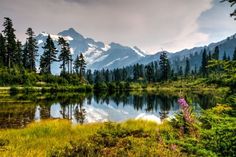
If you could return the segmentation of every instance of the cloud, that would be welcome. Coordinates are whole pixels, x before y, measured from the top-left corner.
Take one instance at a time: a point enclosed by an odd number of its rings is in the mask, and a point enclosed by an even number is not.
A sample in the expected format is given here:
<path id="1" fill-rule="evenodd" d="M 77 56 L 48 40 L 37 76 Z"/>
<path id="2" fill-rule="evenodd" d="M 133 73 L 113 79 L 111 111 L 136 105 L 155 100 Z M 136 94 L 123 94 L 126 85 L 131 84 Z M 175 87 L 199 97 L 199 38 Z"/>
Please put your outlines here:
<path id="1" fill-rule="evenodd" d="M 18 32 L 21 36 L 29 25 L 39 32 L 44 31 L 53 33 L 57 33 L 72 26 L 83 35 L 107 42 L 116 42 L 130 46 L 137 46 L 149 52 L 153 53 L 162 49 L 173 51 L 191 47 L 208 40 L 207 35 L 199 32 L 199 26 L 198 19 L 203 12 L 211 8 L 212 4 L 211 5 L 212 0 L 160 0 L 49 0 L 34 1 L 26 0 L 1 0 L 0 13 L 3 16 L 8 16 L 12 17 L 17 27 Z"/>

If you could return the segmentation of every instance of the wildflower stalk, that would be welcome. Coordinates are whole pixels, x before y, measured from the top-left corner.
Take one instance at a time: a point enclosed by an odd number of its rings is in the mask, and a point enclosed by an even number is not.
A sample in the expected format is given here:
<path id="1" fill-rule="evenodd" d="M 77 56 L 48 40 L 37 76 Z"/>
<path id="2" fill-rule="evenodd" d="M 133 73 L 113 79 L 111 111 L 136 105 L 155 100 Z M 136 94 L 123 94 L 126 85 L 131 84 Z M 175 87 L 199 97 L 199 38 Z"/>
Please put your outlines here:
<path id="1" fill-rule="evenodd" d="M 182 135 L 186 133 L 192 133 L 197 136 L 196 131 L 196 127 L 194 125 L 195 122 L 194 119 L 191 114 L 191 109 L 190 107 L 184 98 L 180 98 L 178 101 L 179 106 L 180 105 L 182 111 L 184 124 L 182 124 L 184 125 L 180 127 L 180 132 Z"/>

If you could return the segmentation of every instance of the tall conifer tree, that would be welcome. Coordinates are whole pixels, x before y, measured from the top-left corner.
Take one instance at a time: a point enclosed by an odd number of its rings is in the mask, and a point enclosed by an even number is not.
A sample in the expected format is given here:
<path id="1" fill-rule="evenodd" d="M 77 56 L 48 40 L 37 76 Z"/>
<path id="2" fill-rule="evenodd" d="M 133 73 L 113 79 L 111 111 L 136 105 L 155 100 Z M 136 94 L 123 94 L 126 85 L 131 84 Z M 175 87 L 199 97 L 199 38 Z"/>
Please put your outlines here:
<path id="1" fill-rule="evenodd" d="M 6 48 L 5 45 L 6 47 L 5 43 L 5 39 L 1 33 L 0 34 L 0 66 L 6 66 L 7 62 L 6 64 Z"/>
<path id="2" fill-rule="evenodd" d="M 227 56 L 225 51 L 224 50 L 223 60 L 227 61 L 225 60 L 227 60 Z"/>
<path id="3" fill-rule="evenodd" d="M 18 67 L 22 67 L 22 45 L 20 41 L 18 40 L 17 39 L 16 47 L 16 51 L 15 58 L 16 56 L 15 62 Z"/>
<path id="4" fill-rule="evenodd" d="M 44 51 L 44 52 L 40 59 L 40 65 L 41 73 L 44 73 L 51 74 L 51 64 L 55 61 L 57 61 L 56 56 L 57 51 L 53 41 L 50 36 L 49 34 L 48 37 L 46 41 L 46 42 L 43 47 Z"/>
<path id="5" fill-rule="evenodd" d="M 162 80 L 167 80 L 168 78 L 168 76 L 170 72 L 170 66 L 169 61 L 167 55 L 165 51 L 163 51 L 160 56 L 160 62 L 159 62 L 161 73 Z"/>
<path id="6" fill-rule="evenodd" d="M 62 72 L 65 73 L 66 69 L 66 64 L 68 67 L 68 74 L 70 71 L 70 62 L 71 56 L 69 43 L 67 43 L 65 39 L 62 37 L 60 37 L 58 41 L 58 43 L 61 47 L 61 49 L 59 57 L 59 61 L 62 61 L 62 63 L 60 67 L 61 69 L 62 67 Z"/>
<path id="7" fill-rule="evenodd" d="M 86 62 L 85 62 L 83 54 L 81 52 L 80 56 L 77 56 L 75 61 L 74 64 L 74 68 L 77 74 L 79 74 L 79 75 L 82 80 L 83 75 L 85 71 L 86 66 Z"/>
<path id="8" fill-rule="evenodd" d="M 5 45 L 6 43 L 6 60 L 8 68 L 14 67 L 12 66 L 15 64 L 16 56 L 16 51 L 17 47 L 16 42 L 15 29 L 13 28 L 13 24 L 11 19 L 7 17 L 4 17 L 4 21 L 5 20 L 3 24 L 4 28 L 3 33 L 6 41 Z"/>
<path id="9" fill-rule="evenodd" d="M 219 60 L 219 54 L 220 50 L 219 52 L 219 48 L 220 47 L 216 46 L 212 55 L 212 59 Z"/>
<path id="10" fill-rule="evenodd" d="M 189 58 L 186 59 L 185 72 L 185 77 L 189 75 L 190 71 L 190 63 Z"/>
<path id="11" fill-rule="evenodd" d="M 27 68 L 31 70 L 32 71 L 36 71 L 36 57 L 38 56 L 37 53 L 38 49 L 37 44 L 37 40 L 36 42 L 34 31 L 33 32 L 32 28 L 28 28 L 26 34 L 27 36 L 28 34 L 28 37 L 26 43 L 25 50 L 23 50 L 27 52 L 24 52 L 24 55 L 26 55 L 24 60 L 28 60 L 28 64 L 25 65 L 28 65 L 24 68 Z"/>
<path id="12" fill-rule="evenodd" d="M 203 76 L 206 76 L 207 74 L 207 68 L 208 62 L 207 58 L 208 60 L 206 49 L 204 48 L 202 55 L 201 69 L 201 72 Z"/>

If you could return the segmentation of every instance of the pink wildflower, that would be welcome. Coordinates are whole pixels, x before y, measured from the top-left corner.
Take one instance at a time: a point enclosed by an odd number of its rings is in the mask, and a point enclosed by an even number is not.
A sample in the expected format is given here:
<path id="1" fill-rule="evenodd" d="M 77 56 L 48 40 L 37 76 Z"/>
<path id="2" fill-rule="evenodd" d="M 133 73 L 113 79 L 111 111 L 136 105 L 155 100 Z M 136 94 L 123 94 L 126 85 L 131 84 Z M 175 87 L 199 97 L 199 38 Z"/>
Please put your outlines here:
<path id="1" fill-rule="evenodd" d="M 189 106 L 185 99 L 184 98 L 180 98 L 178 101 L 178 102 L 182 109 L 184 118 L 186 122 L 187 122 L 191 123 L 192 121 L 191 114 L 189 110 Z"/>
<path id="2" fill-rule="evenodd" d="M 181 107 L 181 108 L 185 108 L 189 106 L 184 98 L 180 98 L 178 101 L 178 102 Z"/>

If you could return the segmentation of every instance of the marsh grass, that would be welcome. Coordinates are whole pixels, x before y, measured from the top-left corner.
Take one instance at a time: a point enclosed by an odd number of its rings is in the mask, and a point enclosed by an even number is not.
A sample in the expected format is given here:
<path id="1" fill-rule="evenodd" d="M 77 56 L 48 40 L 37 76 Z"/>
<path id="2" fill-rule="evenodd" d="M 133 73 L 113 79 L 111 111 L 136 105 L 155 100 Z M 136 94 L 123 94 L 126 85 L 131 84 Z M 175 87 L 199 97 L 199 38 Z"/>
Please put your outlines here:
<path id="1" fill-rule="evenodd" d="M 0 151 L 0 155 L 8 157 L 9 156 L 30 156 L 28 157 L 35 156 L 47 156 L 49 152 L 53 149 L 58 149 L 63 147 L 69 144 L 69 141 L 75 142 L 78 141 L 85 141 L 91 136 L 95 134 L 99 129 L 103 131 L 107 129 L 106 127 L 106 123 L 98 123 L 82 125 L 72 125 L 70 121 L 64 120 L 43 120 L 45 121 L 30 123 L 26 128 L 22 129 L 12 129 L 0 130 L 0 139 L 8 140 L 9 144 L 3 147 L 5 149 Z M 153 122 L 128 120 L 127 122 L 118 124 L 125 130 L 140 130 L 154 134 L 158 130 L 163 130 L 167 129 L 166 132 L 171 131 L 165 126 L 160 126 Z"/>
<path id="2" fill-rule="evenodd" d="M 4 139 L 9 140 L 9 145 L 5 146 L 5 150 L 0 151 L 0 156 L 30 156 L 28 157 L 37 156 L 46 156 L 48 151 L 54 147 L 59 147 L 65 145 L 69 141 L 73 141 L 79 139 L 85 138 L 89 135 L 96 131 L 102 124 L 85 125 L 81 126 L 73 126 L 69 121 L 65 120 L 44 120 L 46 121 L 37 122 L 30 124 L 24 129 L 14 129 L 0 130 L 0 139 Z"/>

